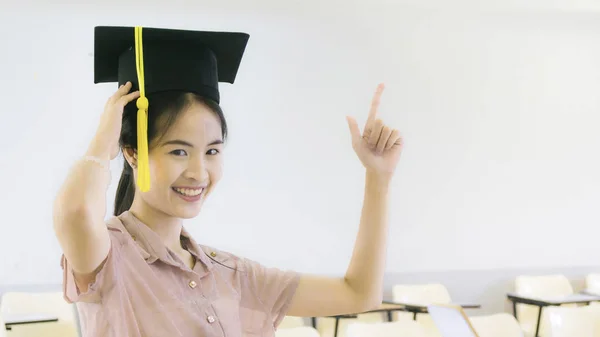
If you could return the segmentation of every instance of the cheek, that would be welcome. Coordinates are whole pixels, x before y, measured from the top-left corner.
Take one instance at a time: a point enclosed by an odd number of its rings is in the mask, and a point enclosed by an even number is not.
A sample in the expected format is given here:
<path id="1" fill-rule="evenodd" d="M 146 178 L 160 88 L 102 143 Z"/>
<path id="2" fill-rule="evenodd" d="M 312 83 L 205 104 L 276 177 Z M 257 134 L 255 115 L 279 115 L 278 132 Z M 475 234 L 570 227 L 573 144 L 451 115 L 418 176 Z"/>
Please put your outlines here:
<path id="1" fill-rule="evenodd" d="M 223 174 L 223 164 L 222 160 L 219 158 L 209 163 L 208 168 L 209 173 L 212 184 L 218 182 L 221 178 Z"/>
<path id="2" fill-rule="evenodd" d="M 168 158 L 165 159 L 161 158 L 161 160 L 155 160 L 150 162 L 151 174 L 151 180 L 154 185 L 160 187 L 161 189 L 165 187 L 170 187 L 181 173 L 183 170 L 180 165 L 174 162 L 168 160 Z"/>

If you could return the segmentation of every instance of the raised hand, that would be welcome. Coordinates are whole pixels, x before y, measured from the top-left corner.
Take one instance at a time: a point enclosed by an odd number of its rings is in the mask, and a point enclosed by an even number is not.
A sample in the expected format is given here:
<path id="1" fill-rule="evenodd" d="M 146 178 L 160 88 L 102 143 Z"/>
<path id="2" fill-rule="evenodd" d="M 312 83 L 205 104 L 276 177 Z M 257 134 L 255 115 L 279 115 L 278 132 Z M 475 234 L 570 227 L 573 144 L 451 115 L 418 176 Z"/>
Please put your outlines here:
<path id="1" fill-rule="evenodd" d="M 107 101 L 97 129 L 96 134 L 88 149 L 88 154 L 93 155 L 106 160 L 112 160 L 119 154 L 119 141 L 122 124 L 122 119 L 124 107 L 130 102 L 139 97 L 139 91 L 130 92 L 132 85 L 129 81 L 126 84 L 121 86 Z"/>
<path id="2" fill-rule="evenodd" d="M 391 177 L 396 169 L 403 147 L 403 140 L 398 130 L 385 125 L 383 121 L 377 117 L 380 100 L 384 89 L 384 84 L 379 84 L 372 100 L 371 106 L 367 121 L 362 134 L 361 133 L 355 118 L 349 116 L 347 119 L 352 139 L 352 145 L 354 150 L 362 163 L 369 173 Z"/>

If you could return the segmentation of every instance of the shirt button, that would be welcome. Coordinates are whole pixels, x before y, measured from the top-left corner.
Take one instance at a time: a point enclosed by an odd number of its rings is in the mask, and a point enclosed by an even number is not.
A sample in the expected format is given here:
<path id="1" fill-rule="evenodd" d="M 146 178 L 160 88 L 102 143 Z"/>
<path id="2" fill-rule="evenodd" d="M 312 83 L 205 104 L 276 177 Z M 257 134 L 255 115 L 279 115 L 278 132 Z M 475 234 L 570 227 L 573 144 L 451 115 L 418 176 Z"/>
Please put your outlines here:
<path id="1" fill-rule="evenodd" d="M 209 254 L 213 257 L 216 257 L 217 255 L 214 251 Z"/>
<path id="2" fill-rule="evenodd" d="M 197 283 L 196 282 L 192 280 L 192 281 L 189 282 L 189 287 L 193 289 L 197 286 Z"/>
<path id="3" fill-rule="evenodd" d="M 212 324 L 213 323 L 215 322 L 215 317 L 211 315 L 212 316 L 209 316 L 207 317 L 207 321 Z"/>

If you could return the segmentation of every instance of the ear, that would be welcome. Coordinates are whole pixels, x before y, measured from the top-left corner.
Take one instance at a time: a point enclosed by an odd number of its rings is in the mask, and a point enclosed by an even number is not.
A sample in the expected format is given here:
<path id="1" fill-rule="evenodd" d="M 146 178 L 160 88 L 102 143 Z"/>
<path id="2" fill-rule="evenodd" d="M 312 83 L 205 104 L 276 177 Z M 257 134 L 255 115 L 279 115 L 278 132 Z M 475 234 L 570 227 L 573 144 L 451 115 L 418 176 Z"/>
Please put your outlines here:
<path id="1" fill-rule="evenodd" d="M 123 149 L 123 153 L 125 158 L 129 164 L 134 170 L 137 166 L 137 151 L 131 147 L 126 147 L 124 148 Z"/>

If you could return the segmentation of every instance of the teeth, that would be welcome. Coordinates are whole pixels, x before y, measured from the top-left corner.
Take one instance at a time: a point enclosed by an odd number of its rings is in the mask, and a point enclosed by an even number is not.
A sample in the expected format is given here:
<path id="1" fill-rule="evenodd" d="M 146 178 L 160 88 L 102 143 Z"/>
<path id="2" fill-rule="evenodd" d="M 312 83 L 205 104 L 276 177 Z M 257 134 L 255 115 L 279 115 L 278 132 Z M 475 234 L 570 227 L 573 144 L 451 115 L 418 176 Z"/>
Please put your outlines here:
<path id="1" fill-rule="evenodd" d="M 189 189 L 175 188 L 175 189 L 177 192 L 186 196 L 196 196 L 200 194 L 203 190 L 203 188 L 197 189 Z"/>

